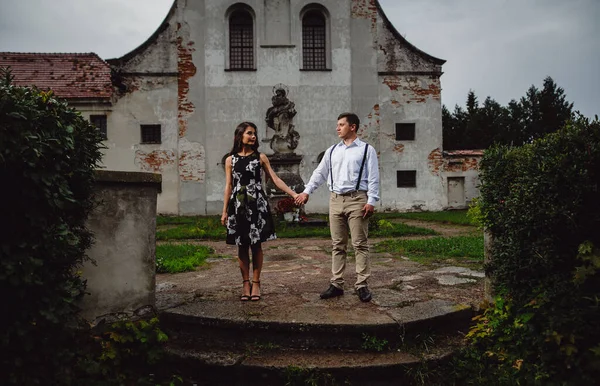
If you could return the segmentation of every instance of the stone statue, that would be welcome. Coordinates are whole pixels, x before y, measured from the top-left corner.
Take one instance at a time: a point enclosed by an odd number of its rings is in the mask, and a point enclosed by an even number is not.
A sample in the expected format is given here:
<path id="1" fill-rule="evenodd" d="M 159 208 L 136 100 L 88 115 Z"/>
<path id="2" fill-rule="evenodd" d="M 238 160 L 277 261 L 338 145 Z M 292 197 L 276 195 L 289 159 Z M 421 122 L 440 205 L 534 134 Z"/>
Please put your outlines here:
<path id="1" fill-rule="evenodd" d="M 299 138 L 299 133 L 294 130 L 294 126 L 292 120 L 296 114 L 295 104 L 287 98 L 288 91 L 285 85 L 279 84 L 273 87 L 274 96 L 271 99 L 273 107 L 269 107 L 266 113 L 266 122 L 268 127 L 272 129 L 275 133 L 271 139 L 270 147 L 276 153 L 291 153 L 297 147 Z"/>

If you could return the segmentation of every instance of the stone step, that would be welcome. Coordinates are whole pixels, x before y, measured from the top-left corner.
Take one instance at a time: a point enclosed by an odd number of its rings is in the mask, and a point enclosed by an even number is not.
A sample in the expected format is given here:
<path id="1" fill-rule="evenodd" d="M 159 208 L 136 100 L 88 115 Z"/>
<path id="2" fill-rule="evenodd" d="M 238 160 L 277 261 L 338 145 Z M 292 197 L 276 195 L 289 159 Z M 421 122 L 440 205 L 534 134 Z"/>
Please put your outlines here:
<path id="1" fill-rule="evenodd" d="M 198 300 L 161 312 L 161 323 L 167 334 L 176 339 L 184 348 L 192 350 L 198 347 L 207 347 L 240 349 L 256 342 L 284 348 L 309 349 L 340 349 L 361 350 L 365 344 L 387 341 L 387 347 L 395 348 L 428 335 L 442 336 L 455 334 L 466 329 L 473 314 L 470 307 L 441 300 L 433 300 L 387 309 L 370 304 L 361 304 L 355 307 L 334 307 L 335 299 L 330 301 L 327 307 L 307 304 L 297 307 L 293 310 L 287 309 L 278 310 L 276 304 L 265 308 L 258 304 L 246 304 Z"/>
<path id="2" fill-rule="evenodd" d="M 414 378 L 420 368 L 426 367 L 429 372 L 448 359 L 460 344 L 459 339 L 445 339 L 441 342 L 431 345 L 425 350 L 424 346 L 415 346 L 407 352 L 392 350 L 379 352 L 348 350 L 316 350 L 282 349 L 271 346 L 259 345 L 249 346 L 244 350 L 210 350 L 184 349 L 171 342 L 168 349 L 169 359 L 167 363 L 169 370 L 181 375 L 186 385 L 301 385 L 309 384 L 322 385 L 365 385 L 382 386 L 404 384 L 413 384 Z"/>

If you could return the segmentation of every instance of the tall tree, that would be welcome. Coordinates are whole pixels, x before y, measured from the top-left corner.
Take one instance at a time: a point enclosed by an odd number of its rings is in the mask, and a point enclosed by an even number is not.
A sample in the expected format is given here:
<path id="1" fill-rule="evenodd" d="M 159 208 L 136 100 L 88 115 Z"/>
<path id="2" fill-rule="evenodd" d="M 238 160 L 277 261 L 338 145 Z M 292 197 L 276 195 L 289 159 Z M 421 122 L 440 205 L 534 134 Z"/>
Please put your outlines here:
<path id="1" fill-rule="evenodd" d="M 521 100 L 521 104 L 523 109 L 524 120 L 522 142 L 517 144 L 526 143 L 550 133 L 558 130 L 569 120 L 573 119 L 573 104 L 566 101 L 566 96 L 563 89 L 557 86 L 552 77 L 546 77 L 544 80 L 543 90 L 538 90 L 533 84 Z"/>
<path id="2" fill-rule="evenodd" d="M 512 146 L 518 146 L 555 131 L 561 128 L 570 120 L 574 118 L 573 105 L 567 101 L 564 89 L 558 87 L 551 77 L 545 77 L 541 91 L 533 85 L 519 101 L 511 100 L 506 108 L 502 106 L 488 96 L 482 105 L 472 89 L 467 95 L 466 110 L 456 105 L 453 114 L 443 106 L 443 120 L 444 148 L 448 150 L 453 149 L 472 149 L 487 148 L 494 142 L 506 144 Z"/>
<path id="3" fill-rule="evenodd" d="M 479 109 L 477 114 L 478 118 L 478 122 L 481 128 L 476 148 L 484 149 L 490 146 L 496 139 L 498 135 L 504 131 L 507 126 L 507 109 L 490 97 L 488 95 L 483 104 Z"/>

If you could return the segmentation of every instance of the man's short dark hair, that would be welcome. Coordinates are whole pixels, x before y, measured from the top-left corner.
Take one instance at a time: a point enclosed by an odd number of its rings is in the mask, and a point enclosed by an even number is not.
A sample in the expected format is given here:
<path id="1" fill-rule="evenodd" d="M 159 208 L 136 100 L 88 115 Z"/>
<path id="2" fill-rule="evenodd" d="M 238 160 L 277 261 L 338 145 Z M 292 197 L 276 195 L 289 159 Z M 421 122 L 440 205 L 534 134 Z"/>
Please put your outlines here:
<path id="1" fill-rule="evenodd" d="M 358 116 L 356 114 L 347 112 L 339 115 L 337 119 L 339 120 L 345 117 L 350 126 L 352 125 L 356 125 L 356 130 L 358 130 L 360 124 L 360 120 Z"/>

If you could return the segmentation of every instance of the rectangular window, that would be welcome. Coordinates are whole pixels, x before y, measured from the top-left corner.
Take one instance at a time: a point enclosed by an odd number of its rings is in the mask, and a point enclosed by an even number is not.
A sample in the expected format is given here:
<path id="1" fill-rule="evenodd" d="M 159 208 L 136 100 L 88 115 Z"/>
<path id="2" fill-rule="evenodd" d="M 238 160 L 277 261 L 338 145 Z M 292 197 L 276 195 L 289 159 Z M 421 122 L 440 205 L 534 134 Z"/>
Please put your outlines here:
<path id="1" fill-rule="evenodd" d="M 415 123 L 396 123 L 395 127 L 396 131 L 396 138 L 394 138 L 398 141 L 407 141 L 414 140 L 415 138 Z"/>
<path id="2" fill-rule="evenodd" d="M 403 188 L 416 187 L 416 170 L 403 170 L 401 171 L 397 171 L 397 187 L 399 188 Z"/>
<path id="3" fill-rule="evenodd" d="M 146 144 L 161 144 L 161 124 L 140 124 L 141 130 L 141 143 Z"/>
<path id="4" fill-rule="evenodd" d="M 107 139 L 107 116 L 105 115 L 90 115 L 90 120 L 89 118 L 90 123 L 96 127 L 102 135 L 102 139 L 105 140 Z"/>

